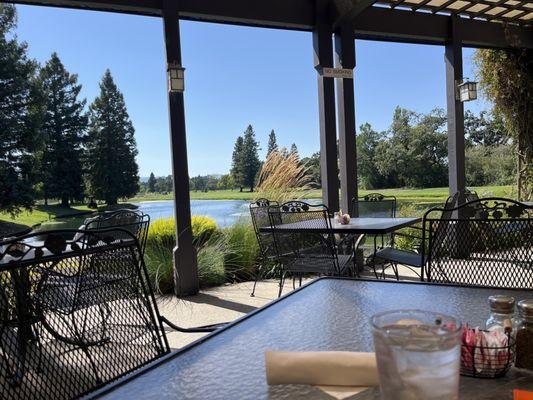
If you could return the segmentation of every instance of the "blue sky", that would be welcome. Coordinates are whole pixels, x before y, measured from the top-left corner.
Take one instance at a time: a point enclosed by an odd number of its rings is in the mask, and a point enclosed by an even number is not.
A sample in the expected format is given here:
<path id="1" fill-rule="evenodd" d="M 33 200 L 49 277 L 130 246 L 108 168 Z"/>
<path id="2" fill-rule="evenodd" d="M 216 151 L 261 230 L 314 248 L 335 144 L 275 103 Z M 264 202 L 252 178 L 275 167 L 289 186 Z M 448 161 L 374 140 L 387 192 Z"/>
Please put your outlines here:
<path id="1" fill-rule="evenodd" d="M 185 95 L 190 175 L 229 172 L 234 141 L 249 124 L 253 125 L 262 147 L 261 155 L 265 154 L 268 135 L 272 129 L 276 130 L 279 145 L 288 147 L 295 141 L 302 156 L 309 155 L 319 149 L 316 72 L 313 67 L 311 33 L 295 32 L 183 21 L 181 25 L 183 62 L 186 72 L 186 90 Z M 106 68 L 110 69 L 124 97 L 135 128 L 139 152 L 138 160 L 141 176 L 148 176 L 151 171 L 158 175 L 168 175 L 170 170 L 165 63 L 162 23 L 160 19 L 119 14 L 58 9 L 32 6 L 18 6 L 19 15 L 18 36 L 29 44 L 29 55 L 43 64 L 55 50 L 71 73 L 77 73 L 83 88 L 82 94 L 90 103 L 98 93 L 98 84 Z M 444 52 L 443 47 L 364 41 L 356 41 L 357 65 L 355 73 L 357 127 L 367 121 L 377 129 L 384 130 L 389 126 L 394 108 L 398 105 L 420 112 L 427 112 L 436 107 L 445 107 Z M 471 65 L 472 50 L 464 49 L 464 76 L 474 77 Z M 468 103 L 468 107 L 476 112 L 486 107 L 482 101 Z"/>

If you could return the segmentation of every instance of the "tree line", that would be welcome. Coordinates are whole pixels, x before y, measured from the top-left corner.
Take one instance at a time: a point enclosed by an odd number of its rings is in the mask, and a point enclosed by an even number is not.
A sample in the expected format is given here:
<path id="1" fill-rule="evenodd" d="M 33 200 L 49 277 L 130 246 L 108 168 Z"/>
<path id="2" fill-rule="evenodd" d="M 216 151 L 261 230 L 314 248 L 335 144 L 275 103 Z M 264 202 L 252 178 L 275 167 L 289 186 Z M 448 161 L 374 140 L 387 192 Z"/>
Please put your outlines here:
<path id="1" fill-rule="evenodd" d="M 114 81 L 110 71 L 106 70 L 100 83 L 100 93 L 87 108 L 87 100 L 79 97 L 82 87 L 78 82 L 78 76 L 67 70 L 55 52 L 43 66 L 28 57 L 27 44 L 19 41 L 13 31 L 16 27 L 16 10 L 12 5 L 0 4 L 0 178 L 0 210 L 15 215 L 25 208 L 30 209 L 37 199 L 59 199 L 64 207 L 75 201 L 82 201 L 87 195 L 110 204 L 116 204 L 119 198 L 136 195 L 138 188 L 138 166 L 136 162 L 137 149 L 134 135 L 135 131 L 127 111 L 124 98 Z"/>

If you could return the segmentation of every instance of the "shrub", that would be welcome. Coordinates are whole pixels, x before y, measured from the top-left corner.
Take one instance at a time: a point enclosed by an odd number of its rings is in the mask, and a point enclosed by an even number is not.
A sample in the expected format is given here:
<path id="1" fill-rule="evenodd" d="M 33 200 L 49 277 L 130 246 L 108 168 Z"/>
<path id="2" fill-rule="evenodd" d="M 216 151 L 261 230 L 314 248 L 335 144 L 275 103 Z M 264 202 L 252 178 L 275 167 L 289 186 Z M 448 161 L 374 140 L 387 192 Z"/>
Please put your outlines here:
<path id="1" fill-rule="evenodd" d="M 225 261 L 227 254 L 227 248 L 222 237 L 219 237 L 206 243 L 199 248 L 197 256 L 198 264 L 198 273 L 201 288 L 205 287 L 221 285 L 226 282 Z"/>
<path id="2" fill-rule="evenodd" d="M 147 243 L 148 246 L 157 244 L 172 249 L 175 245 L 175 223 L 174 218 L 169 218 L 167 219 L 160 219 L 152 222 L 149 229 Z M 218 234 L 218 229 L 216 223 L 213 219 L 206 216 L 192 216 L 192 226 L 193 240 L 195 244 L 207 242 L 213 235 Z"/>
<path id="3" fill-rule="evenodd" d="M 223 229 L 223 236 L 227 250 L 225 262 L 226 275 L 229 281 L 240 281 L 253 279 L 257 270 L 257 262 L 259 254 L 259 248 L 252 225 L 249 221 L 240 220 L 230 227 Z"/>
<path id="4" fill-rule="evenodd" d="M 239 281 L 253 279 L 257 268 L 259 250 L 251 222 L 242 220 L 220 232 L 215 221 L 205 216 L 193 216 L 192 221 L 193 239 L 197 249 L 198 271 L 201 288 L 223 284 L 228 281 Z M 173 260 L 172 251 L 175 244 L 174 219 L 155 220 L 149 228 L 145 257 L 150 279 L 156 291 L 160 293 L 170 293 L 173 288 Z"/>
<path id="5" fill-rule="evenodd" d="M 218 229 L 215 220 L 209 217 L 205 216 L 192 216 L 192 226 L 193 240 L 197 243 L 203 243 L 207 242 L 210 238 L 218 232 Z"/>

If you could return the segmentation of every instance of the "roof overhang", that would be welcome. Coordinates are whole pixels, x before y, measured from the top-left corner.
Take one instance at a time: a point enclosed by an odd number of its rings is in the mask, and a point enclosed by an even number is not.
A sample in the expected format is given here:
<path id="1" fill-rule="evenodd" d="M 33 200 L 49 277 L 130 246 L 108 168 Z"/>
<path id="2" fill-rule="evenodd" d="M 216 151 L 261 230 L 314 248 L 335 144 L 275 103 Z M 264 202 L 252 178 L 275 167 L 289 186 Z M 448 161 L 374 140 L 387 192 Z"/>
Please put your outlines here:
<path id="1" fill-rule="evenodd" d="M 377 7 L 370 5 L 374 1 L 362 0 L 333 0 L 330 17 L 332 24 L 350 23 L 354 30 L 355 38 L 376 40 L 434 44 L 444 44 L 450 37 L 450 16 L 433 13 L 415 12 L 401 9 Z M 284 29 L 311 31 L 315 24 L 315 0 L 180 0 L 180 14 L 183 19 L 199 21 Z M 460 17 L 460 28 L 464 46 L 490 48 L 533 48 L 533 28 L 514 24 L 505 24 Z M 162 0 L 6 0 L 11 3 L 28 4 L 125 13 L 149 16 L 161 16 Z"/>

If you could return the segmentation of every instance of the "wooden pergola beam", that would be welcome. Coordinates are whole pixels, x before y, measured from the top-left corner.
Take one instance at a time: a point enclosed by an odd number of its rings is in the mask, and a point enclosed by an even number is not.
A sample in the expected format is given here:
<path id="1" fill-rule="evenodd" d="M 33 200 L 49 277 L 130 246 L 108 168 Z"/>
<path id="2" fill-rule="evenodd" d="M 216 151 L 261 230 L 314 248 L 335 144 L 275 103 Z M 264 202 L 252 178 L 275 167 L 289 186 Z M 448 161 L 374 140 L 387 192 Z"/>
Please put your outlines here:
<path id="1" fill-rule="evenodd" d="M 333 0 L 333 4 L 335 5 L 336 13 L 333 20 L 333 26 L 334 30 L 342 26 L 352 26 L 354 19 L 366 9 L 374 4 L 378 0 Z"/>
<path id="2" fill-rule="evenodd" d="M 323 203 L 328 206 L 330 212 L 339 211 L 339 188 L 337 156 L 336 114 L 334 78 L 324 76 L 319 72 L 317 77 L 318 87 L 318 99 L 320 134 L 320 159 L 322 194 Z M 319 71 L 323 68 L 330 68 L 334 66 L 333 57 L 332 28 L 327 16 L 328 0 L 316 0 L 317 19 L 313 33 L 314 66 Z"/>
<path id="3" fill-rule="evenodd" d="M 475 20 L 464 18 L 433 14 L 427 14 L 402 10 L 392 10 L 375 7 L 370 7 L 360 14 L 355 20 L 355 38 L 360 39 L 441 45 L 445 45 L 451 36 L 450 27 L 451 18 L 457 18 L 457 26 L 461 29 L 463 47 L 504 49 L 505 48 L 533 48 L 533 29 L 529 28 Z"/>
<path id="4" fill-rule="evenodd" d="M 192 20 L 274 28 L 312 31 L 315 23 L 314 0 L 309 0 L 181 0 L 180 5 L 180 18 Z M 370 6 L 363 10 L 355 9 L 359 14 L 353 18 L 355 29 L 355 38 L 362 39 L 444 45 L 449 38 L 450 16 L 409 11 L 398 9 L 389 9 Z M 511 48 L 516 47 L 533 48 L 533 30 L 529 27 L 515 26 L 460 17 L 459 24 L 463 33 L 463 47 L 500 48 Z M 5 2 L 71 8 L 118 12 L 152 16 L 161 16 L 162 0 L 5 0 Z M 328 11 L 328 19 L 335 20 L 339 14 L 331 11 L 331 6 Z"/>

